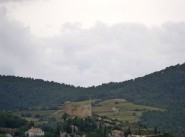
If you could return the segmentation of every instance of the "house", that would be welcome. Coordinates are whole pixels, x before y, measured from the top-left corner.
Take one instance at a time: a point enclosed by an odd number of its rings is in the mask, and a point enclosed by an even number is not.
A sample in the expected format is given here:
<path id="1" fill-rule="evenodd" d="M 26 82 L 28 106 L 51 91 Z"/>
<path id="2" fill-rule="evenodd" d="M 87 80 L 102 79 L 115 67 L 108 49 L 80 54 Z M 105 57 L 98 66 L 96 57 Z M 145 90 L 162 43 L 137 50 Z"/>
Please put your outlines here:
<path id="1" fill-rule="evenodd" d="M 33 128 L 31 128 L 26 132 L 25 133 L 27 136 L 28 134 L 28 137 L 43 136 L 44 136 L 44 131 L 41 130 L 43 129 L 37 128 L 31 127 Z"/>
<path id="2" fill-rule="evenodd" d="M 74 134 L 69 134 L 65 132 L 61 132 L 60 135 L 60 137 L 87 137 L 83 135 L 83 136 L 78 135 Z"/>
<path id="3" fill-rule="evenodd" d="M 112 136 L 115 137 L 124 137 L 124 132 L 123 132 L 119 130 L 113 130 L 112 132 Z"/>

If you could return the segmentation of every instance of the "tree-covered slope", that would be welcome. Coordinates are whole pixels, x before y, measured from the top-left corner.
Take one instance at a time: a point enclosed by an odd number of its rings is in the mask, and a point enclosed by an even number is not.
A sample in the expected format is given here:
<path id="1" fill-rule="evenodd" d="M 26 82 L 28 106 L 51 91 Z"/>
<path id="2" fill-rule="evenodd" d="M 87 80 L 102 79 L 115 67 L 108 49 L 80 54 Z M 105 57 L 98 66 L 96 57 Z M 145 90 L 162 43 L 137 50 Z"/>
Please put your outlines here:
<path id="1" fill-rule="evenodd" d="M 78 96 L 74 96 L 73 93 L 78 93 L 80 88 L 75 88 L 74 86 L 70 86 L 68 85 L 45 81 L 37 79 L 25 78 L 10 76 L 0 76 L 0 110 L 14 109 L 19 108 L 25 109 L 40 108 L 49 108 L 56 107 L 60 104 L 67 100 L 73 99 L 74 100 L 78 100 Z"/>
<path id="2" fill-rule="evenodd" d="M 173 133 L 179 133 L 185 135 L 185 110 L 171 110 L 167 111 L 163 111 L 165 112 L 157 111 L 152 111 L 144 112 L 142 116 L 140 122 L 139 120 L 138 125 L 144 125 L 150 128 L 152 128 L 156 127 L 161 130 L 167 131 Z"/>
<path id="3" fill-rule="evenodd" d="M 65 101 L 70 100 L 72 101 L 85 100 L 89 98 L 102 98 L 106 99 L 113 98 L 123 98 L 129 101 L 139 104 L 154 106 L 170 109 L 185 109 L 185 64 L 180 65 L 172 66 L 158 72 L 153 73 L 136 79 L 118 83 L 111 83 L 105 84 L 95 87 L 84 88 L 71 86 L 68 85 L 45 81 L 41 80 L 37 80 L 29 78 L 25 78 L 10 76 L 0 76 L 0 110 L 14 109 L 19 108 L 39 108 L 56 107 Z"/>
<path id="4" fill-rule="evenodd" d="M 155 72 L 146 76 L 123 82 L 117 83 L 111 83 L 102 85 L 95 88 L 91 88 L 92 91 L 95 96 L 100 97 L 108 98 L 113 97 L 111 98 L 116 98 L 120 97 L 135 103 L 140 104 L 159 107 L 174 109 L 185 109 L 185 64 L 180 65 L 172 66 L 158 72 Z"/>

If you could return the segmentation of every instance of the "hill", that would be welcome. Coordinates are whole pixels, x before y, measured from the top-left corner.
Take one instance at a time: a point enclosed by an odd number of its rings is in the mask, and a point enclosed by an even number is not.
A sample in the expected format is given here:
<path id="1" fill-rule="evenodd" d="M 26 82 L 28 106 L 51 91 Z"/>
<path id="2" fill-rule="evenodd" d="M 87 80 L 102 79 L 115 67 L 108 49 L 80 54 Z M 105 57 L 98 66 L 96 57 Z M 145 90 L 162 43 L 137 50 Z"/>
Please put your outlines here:
<path id="1" fill-rule="evenodd" d="M 95 87 L 84 88 L 80 87 L 76 87 L 69 85 L 61 84 L 54 82 L 45 81 L 38 79 L 26 78 L 11 76 L 0 76 L 0 110 L 25 109 L 31 109 L 49 108 L 47 109 L 55 108 L 59 105 L 68 100 L 75 101 L 86 100 L 91 97 L 92 98 L 100 99 L 123 98 L 129 101 L 134 103 L 143 105 L 159 107 L 167 109 L 185 109 L 185 99 L 184 101 L 185 93 L 185 64 L 180 65 L 178 65 L 169 67 L 163 70 L 138 78 L 122 82 L 116 83 L 111 83 L 105 84 Z"/>
<path id="2" fill-rule="evenodd" d="M 77 93 L 83 88 L 78 88 L 73 86 L 62 84 L 61 84 L 54 82 L 44 81 L 40 79 L 24 78 L 20 77 L 8 76 L 0 76 L 0 111 L 4 110 L 21 109 L 46 109 L 57 108 L 58 105 L 72 98 L 74 100 L 78 100 L 78 96 L 74 96 L 73 93 Z"/>
<path id="3" fill-rule="evenodd" d="M 108 98 L 123 98 L 129 101 L 134 103 L 139 104 L 150 106 L 160 107 L 170 109 L 185 109 L 185 99 L 184 101 L 185 93 L 185 64 L 181 64 L 183 65 L 179 65 L 168 67 L 166 69 L 138 78 L 126 81 L 125 82 L 115 83 L 104 84 L 100 86 L 96 87 L 92 87 L 89 89 L 93 90 L 89 93 L 93 93 L 92 95 L 96 98 L 101 98 L 99 97 Z"/>

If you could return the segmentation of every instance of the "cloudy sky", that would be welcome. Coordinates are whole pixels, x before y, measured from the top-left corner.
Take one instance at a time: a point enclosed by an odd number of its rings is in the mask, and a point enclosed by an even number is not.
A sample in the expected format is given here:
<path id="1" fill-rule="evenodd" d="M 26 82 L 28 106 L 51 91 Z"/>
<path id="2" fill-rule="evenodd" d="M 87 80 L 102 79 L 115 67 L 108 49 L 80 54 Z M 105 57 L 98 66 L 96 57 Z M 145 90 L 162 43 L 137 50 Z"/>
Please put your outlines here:
<path id="1" fill-rule="evenodd" d="M 143 76 L 150 73 L 163 69 L 168 66 L 185 63 L 185 0 L 0 0 L 0 75 L 11 75 L 36 78 L 79 86 L 86 86 L 98 85 L 112 81 L 117 82 Z"/>

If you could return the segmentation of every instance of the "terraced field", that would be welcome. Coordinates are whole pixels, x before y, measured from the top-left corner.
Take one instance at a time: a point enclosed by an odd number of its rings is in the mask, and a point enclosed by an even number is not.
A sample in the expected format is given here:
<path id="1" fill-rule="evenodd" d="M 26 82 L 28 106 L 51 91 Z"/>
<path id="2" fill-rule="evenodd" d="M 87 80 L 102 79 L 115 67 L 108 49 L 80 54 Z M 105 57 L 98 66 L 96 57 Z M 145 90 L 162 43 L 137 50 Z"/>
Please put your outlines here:
<path id="1" fill-rule="evenodd" d="M 120 120 L 127 121 L 132 123 L 133 122 L 137 122 L 141 116 L 144 111 L 154 110 L 157 111 L 165 111 L 164 109 L 156 108 L 157 107 L 152 107 L 141 105 L 137 105 L 127 101 L 123 99 L 111 99 L 113 100 L 108 100 L 101 102 L 93 107 L 93 113 L 95 113 L 101 116 L 106 116 L 110 118 Z"/>
<path id="2" fill-rule="evenodd" d="M 123 99 L 111 99 L 113 100 L 108 100 L 101 102 L 93 107 L 93 113 L 95 113 L 101 116 L 106 116 L 110 118 L 120 120 L 127 121 L 132 123 L 133 122 L 137 122 L 141 116 L 144 111 L 154 110 L 157 111 L 165 111 L 164 109 L 156 108 L 157 107 L 152 107 L 141 105 L 137 105 L 127 101 Z"/>

